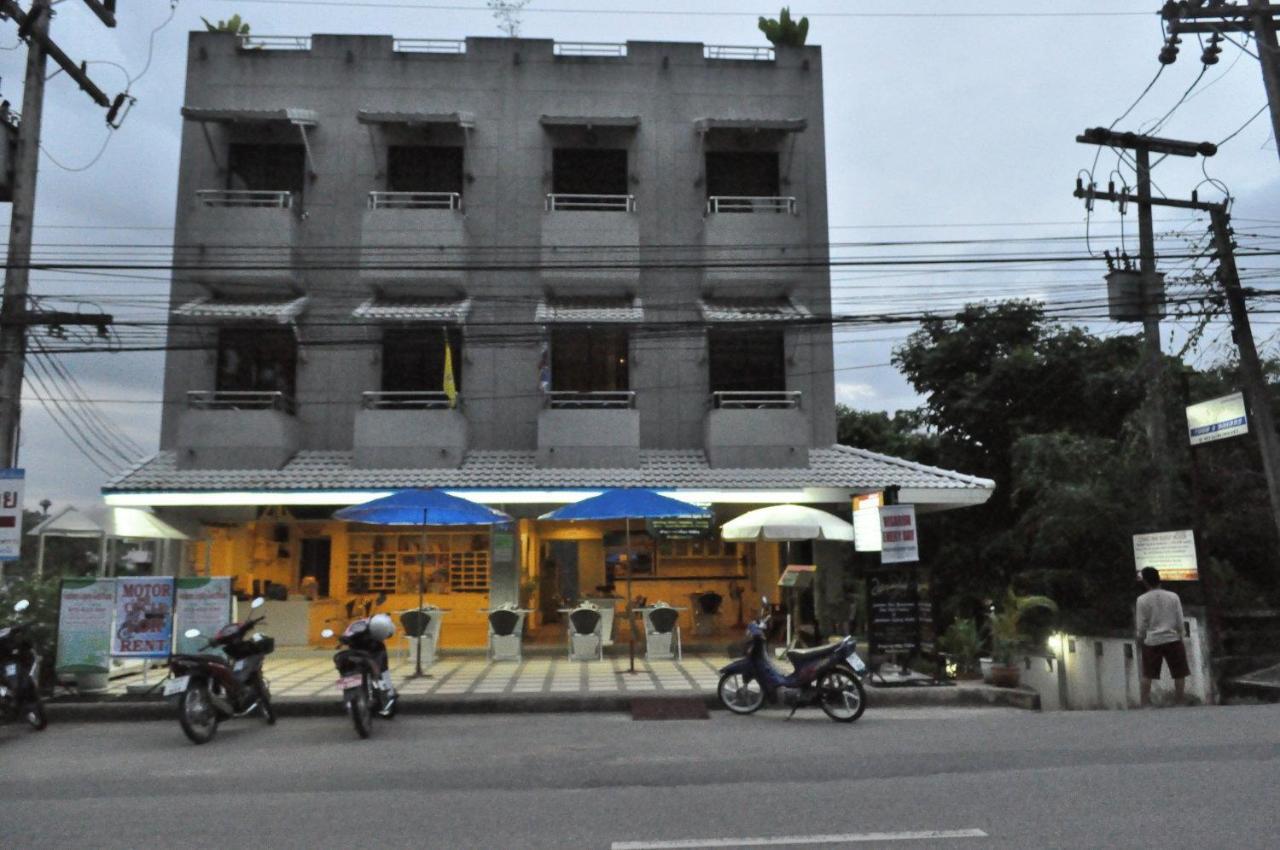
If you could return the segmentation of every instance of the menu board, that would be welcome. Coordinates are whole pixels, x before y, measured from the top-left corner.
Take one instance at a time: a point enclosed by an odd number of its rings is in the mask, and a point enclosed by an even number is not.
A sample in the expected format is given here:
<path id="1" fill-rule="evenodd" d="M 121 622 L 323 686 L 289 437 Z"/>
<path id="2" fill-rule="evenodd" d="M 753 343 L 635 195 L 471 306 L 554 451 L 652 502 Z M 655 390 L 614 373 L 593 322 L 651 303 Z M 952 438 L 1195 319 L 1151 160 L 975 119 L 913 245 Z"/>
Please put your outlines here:
<path id="1" fill-rule="evenodd" d="M 654 518 L 647 520 L 647 528 L 650 534 L 659 539 L 699 539 L 712 537 L 714 530 L 714 517 L 709 514 L 704 516 L 688 517 Z"/>
<path id="2" fill-rule="evenodd" d="M 915 568 L 877 569 L 867 576 L 867 594 L 869 614 L 869 641 L 871 654 L 904 654 L 922 651 L 933 652 L 935 643 L 932 607 L 928 579 Z"/>

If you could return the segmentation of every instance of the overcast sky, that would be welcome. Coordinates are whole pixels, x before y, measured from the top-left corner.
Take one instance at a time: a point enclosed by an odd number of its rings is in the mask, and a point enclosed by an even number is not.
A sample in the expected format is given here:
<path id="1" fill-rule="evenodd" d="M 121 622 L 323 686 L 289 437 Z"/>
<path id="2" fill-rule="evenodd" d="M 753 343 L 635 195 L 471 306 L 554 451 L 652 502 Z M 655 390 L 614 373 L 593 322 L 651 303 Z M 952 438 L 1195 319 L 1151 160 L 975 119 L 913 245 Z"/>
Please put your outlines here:
<path id="1" fill-rule="evenodd" d="M 1083 206 L 1070 195 L 1078 172 L 1092 167 L 1095 151 L 1073 141 L 1085 127 L 1111 124 L 1135 99 L 1159 68 L 1158 0 L 1094 0 L 1057 4 L 985 0 L 823 0 L 791 7 L 812 19 L 808 42 L 824 49 L 831 242 L 837 257 L 946 253 L 1081 254 L 1085 229 Z M 171 22 L 157 31 L 148 67 L 148 37 L 171 13 L 166 0 L 122 1 L 117 30 L 105 30 L 79 0 L 63 0 L 53 23 L 52 36 L 112 94 L 131 84 L 138 103 L 109 140 L 102 113 L 64 74 L 52 78 L 47 89 L 35 246 L 39 256 L 93 256 L 97 245 L 168 245 L 172 235 L 187 31 L 239 12 L 257 34 L 357 33 L 446 38 L 500 35 L 484 0 L 348 0 L 179 0 Z M 1103 288 L 1101 261 L 1042 267 L 838 270 L 832 275 L 837 313 L 945 309 L 985 297 L 1040 296 L 1058 303 L 1099 296 Z M 521 36 L 571 41 L 673 40 L 746 45 L 765 44 L 755 18 L 778 10 L 754 3 L 707 0 L 695 5 L 661 0 L 533 0 L 522 15 Z M 160 354 L 63 355 L 60 360 L 103 416 L 148 454 L 157 448 L 161 367 Z M 1251 245 L 1280 232 L 1280 165 L 1264 113 L 1206 163 L 1207 175 L 1222 181 L 1236 198 L 1237 231 L 1252 233 Z M 1266 102 L 1257 61 L 1228 43 L 1222 57 L 1160 129 L 1160 135 L 1217 142 L 1230 134 Z M 27 473 L 27 501 L 93 505 L 107 476 L 84 457 L 29 391 L 25 402 L 21 454 Z M 839 332 L 836 353 L 838 399 L 860 408 L 891 410 L 920 403 L 889 363 L 892 349 L 910 326 Z M 128 280 L 62 272 L 33 275 L 34 296 L 87 295 L 116 316 L 161 315 L 138 305 L 168 292 L 163 272 L 143 272 Z M 1177 103 L 1202 69 L 1194 38 L 1119 129 L 1148 129 Z M 0 95 L 19 104 L 25 55 L 11 22 L 0 22 Z M 1155 182 L 1169 196 L 1184 196 L 1206 179 L 1199 161 L 1169 159 L 1155 169 Z M 1119 244 L 1120 217 L 1100 203 L 1090 226 L 1093 250 Z M 1024 240 L 1051 236 L 1055 241 L 987 243 L 948 247 L 853 244 L 890 240 Z M 1226 355 L 1229 339 L 1216 327 L 1189 357 L 1203 364 Z M 1159 213 L 1157 229 L 1202 234 L 1191 216 Z M 1117 168 L 1116 154 L 1105 151 L 1096 164 L 1099 183 Z M 1187 323 L 1169 322 L 1168 345 L 1181 345 Z M 1270 345 L 1276 328 L 1262 315 L 1255 332 Z M 1128 249 L 1136 254 L 1136 216 L 1124 223 Z M 1126 332 L 1131 328 L 1094 322 L 1098 333 Z M 1203 184 L 1201 196 L 1215 196 L 1214 184 Z M 63 397 L 47 374 L 50 394 Z"/>

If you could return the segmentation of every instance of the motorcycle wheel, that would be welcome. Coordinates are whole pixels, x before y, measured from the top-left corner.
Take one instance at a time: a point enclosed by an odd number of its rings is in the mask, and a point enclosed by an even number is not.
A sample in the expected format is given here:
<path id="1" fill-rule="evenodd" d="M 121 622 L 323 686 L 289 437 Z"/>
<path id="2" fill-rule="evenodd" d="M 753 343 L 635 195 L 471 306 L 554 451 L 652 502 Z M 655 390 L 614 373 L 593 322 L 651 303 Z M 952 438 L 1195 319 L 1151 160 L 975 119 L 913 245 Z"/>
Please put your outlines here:
<path id="1" fill-rule="evenodd" d="M 207 690 L 207 685 L 201 683 L 184 692 L 179 702 L 179 721 L 184 734 L 196 745 L 207 743 L 215 736 L 219 721 L 216 709 L 213 705 Z"/>
<path id="2" fill-rule="evenodd" d="M 35 732 L 43 730 L 47 727 L 47 719 L 43 704 L 38 696 L 34 700 L 27 704 L 23 713 L 24 718 Z"/>
<path id="3" fill-rule="evenodd" d="M 257 681 L 257 686 L 259 698 L 261 714 L 267 725 L 274 725 L 277 718 L 271 703 L 271 698 L 268 684 L 264 678 L 259 674 Z"/>
<path id="4" fill-rule="evenodd" d="M 720 679 L 717 689 L 717 695 L 724 707 L 735 714 L 746 715 L 755 712 L 763 705 L 765 695 L 761 685 L 756 679 L 748 680 L 740 673 L 725 673 Z"/>
<path id="5" fill-rule="evenodd" d="M 819 705 L 829 718 L 838 722 L 852 722 L 857 720 L 865 709 L 865 691 L 860 679 L 850 670 L 839 665 L 821 674 L 816 683 Z"/>
<path id="6" fill-rule="evenodd" d="M 363 739 L 367 739 L 370 735 L 372 730 L 372 715 L 367 688 L 363 687 L 349 689 L 346 701 L 347 707 L 358 735 Z"/>

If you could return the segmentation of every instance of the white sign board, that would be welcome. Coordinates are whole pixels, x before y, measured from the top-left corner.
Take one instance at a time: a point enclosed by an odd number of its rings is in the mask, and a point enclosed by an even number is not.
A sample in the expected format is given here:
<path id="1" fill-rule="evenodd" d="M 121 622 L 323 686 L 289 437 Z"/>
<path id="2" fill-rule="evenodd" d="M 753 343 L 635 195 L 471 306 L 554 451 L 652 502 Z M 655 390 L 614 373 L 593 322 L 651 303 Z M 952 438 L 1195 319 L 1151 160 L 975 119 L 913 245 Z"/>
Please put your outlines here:
<path id="1" fill-rule="evenodd" d="M 1242 392 L 1229 395 L 1188 406 L 1186 410 L 1190 445 L 1196 445 L 1248 434 L 1247 412 Z"/>
<path id="2" fill-rule="evenodd" d="M 914 505 L 891 505 L 879 508 L 882 542 L 881 563 L 892 563 L 919 561 L 918 534 Z"/>
<path id="3" fill-rule="evenodd" d="M 1158 570 L 1162 581 L 1198 581 L 1198 567 L 1193 530 L 1177 531 L 1134 535 L 1133 540 L 1136 569 L 1139 573 L 1143 568 L 1152 567 Z"/>
<path id="4" fill-rule="evenodd" d="M 227 577 L 177 578 L 174 613 L 177 653 L 194 654 L 200 651 L 217 631 L 232 620 L 231 578 Z M 187 638 L 184 633 L 191 628 L 199 630 L 201 634 L 195 638 Z"/>
<path id="5" fill-rule="evenodd" d="M 864 552 L 881 552 L 881 532 L 879 508 L 883 503 L 883 493 L 877 492 L 861 496 L 855 496 L 852 501 L 855 551 Z"/>
<path id="6" fill-rule="evenodd" d="M 0 561 L 15 561 L 20 560 L 23 518 L 22 514 L 23 508 L 24 470 L 19 468 L 0 469 Z"/>

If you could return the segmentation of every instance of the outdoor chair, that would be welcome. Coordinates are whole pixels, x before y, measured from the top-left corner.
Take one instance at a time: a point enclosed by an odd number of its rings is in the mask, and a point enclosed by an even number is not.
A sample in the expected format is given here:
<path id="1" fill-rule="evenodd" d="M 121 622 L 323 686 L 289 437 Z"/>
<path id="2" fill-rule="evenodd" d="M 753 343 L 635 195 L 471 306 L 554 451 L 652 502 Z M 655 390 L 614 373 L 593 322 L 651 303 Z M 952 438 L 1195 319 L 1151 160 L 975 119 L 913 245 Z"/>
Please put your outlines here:
<path id="1" fill-rule="evenodd" d="M 674 658 L 678 660 L 682 658 L 678 611 L 659 602 L 654 608 L 645 612 L 646 657 L 652 659 Z"/>
<path id="2" fill-rule="evenodd" d="M 599 611 L 593 607 L 579 607 L 568 614 L 569 621 L 568 636 L 570 660 L 603 660 L 603 638 L 601 632 L 602 619 Z"/>
<path id="3" fill-rule="evenodd" d="M 432 612 L 418 609 L 401 612 L 400 619 L 405 640 L 405 654 L 416 664 L 416 654 L 419 644 L 418 638 L 421 634 L 422 667 L 426 667 L 436 661 L 436 647 L 440 624 Z"/>
<path id="4" fill-rule="evenodd" d="M 524 613 L 507 608 L 498 608 L 488 613 L 489 632 L 489 655 L 492 660 L 512 660 L 517 662 L 522 660 L 522 638 Z"/>

